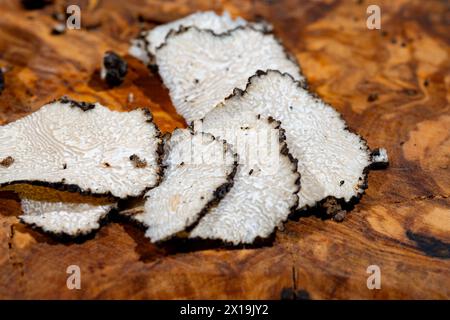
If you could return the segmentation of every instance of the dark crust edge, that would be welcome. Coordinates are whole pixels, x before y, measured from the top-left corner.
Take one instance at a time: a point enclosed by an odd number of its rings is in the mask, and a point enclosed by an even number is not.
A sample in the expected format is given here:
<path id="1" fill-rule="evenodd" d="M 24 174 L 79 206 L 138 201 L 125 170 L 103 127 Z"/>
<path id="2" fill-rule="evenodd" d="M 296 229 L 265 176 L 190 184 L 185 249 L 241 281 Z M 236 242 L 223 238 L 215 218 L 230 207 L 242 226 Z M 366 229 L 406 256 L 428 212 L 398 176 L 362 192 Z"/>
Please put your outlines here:
<path id="1" fill-rule="evenodd" d="M 271 36 L 280 47 L 288 60 L 294 63 L 298 67 L 300 75 L 304 78 L 300 82 L 304 88 L 308 88 L 307 78 L 303 75 L 301 66 L 298 60 L 283 46 L 282 42 L 270 29 L 265 27 L 262 29 L 255 28 L 253 24 L 247 21 L 247 24 L 242 26 L 238 26 L 221 33 L 217 33 L 210 29 L 201 29 L 196 26 L 190 26 L 186 27 L 181 25 L 178 29 L 172 29 L 167 33 L 163 42 L 159 46 L 155 48 L 155 53 L 166 45 L 171 38 L 184 33 L 192 29 L 202 32 L 208 33 L 215 37 L 219 37 L 220 38 L 232 36 L 235 31 L 240 30 L 250 30 L 261 33 L 266 36 Z M 149 64 L 146 66 L 153 72 L 158 72 L 158 67 L 155 55 L 149 52 L 147 48 L 148 48 L 149 43 L 146 36 L 150 30 L 145 31 L 141 31 L 135 39 L 143 41 L 145 45 L 144 49 L 149 59 Z M 271 25 L 264 20 L 259 22 L 265 25 Z"/>
<path id="2" fill-rule="evenodd" d="M 218 204 L 231 189 L 234 184 L 234 178 L 237 171 L 238 163 L 238 155 L 234 152 L 232 148 L 226 141 L 222 139 L 218 139 L 211 134 L 202 132 L 194 132 L 192 128 L 193 127 L 189 127 L 185 129 L 174 129 L 177 130 L 186 130 L 193 136 L 202 134 L 201 135 L 209 137 L 212 141 L 216 140 L 222 143 L 225 152 L 231 151 L 234 159 L 231 172 L 229 174 L 226 178 L 226 182 L 217 187 L 212 193 L 210 198 L 201 211 L 196 214 L 196 219 L 189 225 L 184 227 L 184 229 L 164 238 L 152 243 L 158 244 L 163 243 L 170 240 L 175 237 L 180 233 L 186 232 L 190 232 L 211 209 Z M 140 225 L 145 226 L 145 224 L 131 218 L 136 224 Z"/>
<path id="3" fill-rule="evenodd" d="M 145 122 L 153 126 L 155 130 L 155 134 L 154 138 L 159 140 L 156 150 L 156 157 L 157 167 L 156 172 L 157 178 L 154 185 L 145 187 L 139 195 L 126 195 L 123 197 L 114 196 L 110 191 L 102 193 L 93 192 L 90 188 L 86 189 L 82 189 L 79 185 L 66 183 L 64 179 L 58 182 L 50 182 L 39 180 L 17 180 L 4 183 L 0 183 L 0 189 L 13 185 L 25 184 L 52 188 L 64 192 L 76 193 L 87 196 L 98 197 L 108 197 L 108 198 L 125 200 L 138 197 L 142 197 L 146 192 L 159 185 L 162 179 L 164 169 L 162 165 L 162 161 L 164 153 L 164 143 L 161 132 L 157 126 L 153 121 L 153 116 L 150 110 L 146 108 L 137 108 L 136 110 L 142 112 L 145 118 Z M 65 97 L 61 99 L 65 99 L 63 103 L 70 103 L 72 107 L 79 107 L 80 102 L 75 101 Z M 60 99 L 56 99 L 46 104 L 54 103 L 62 100 Z M 72 105 L 74 101 L 76 104 Z M 92 107 L 87 110 L 93 109 Z M 95 104 L 93 104 L 94 108 Z"/>
<path id="4" fill-rule="evenodd" d="M 85 231 L 80 231 L 75 234 L 69 234 L 62 232 L 53 232 L 46 230 L 41 226 L 34 223 L 29 223 L 24 221 L 21 216 L 18 216 L 19 221 L 24 225 L 43 234 L 48 236 L 54 240 L 63 243 L 82 243 L 86 241 L 90 240 L 94 238 L 96 234 L 100 229 L 111 221 L 111 216 L 113 216 L 118 209 L 118 204 L 116 203 L 106 214 L 97 221 L 99 225 L 98 227 Z"/>
<path id="5" fill-rule="evenodd" d="M 271 117 L 263 118 L 259 115 L 257 115 L 257 119 L 266 119 L 271 126 L 279 132 L 280 155 L 287 158 L 291 164 L 293 174 L 298 175 L 294 183 L 297 187 L 293 193 L 295 200 L 289 211 L 290 211 L 284 220 L 279 223 L 283 224 L 288 221 L 290 216 L 295 212 L 298 206 L 299 200 L 298 194 L 301 188 L 301 175 L 298 171 L 298 161 L 290 152 L 286 140 L 285 131 L 282 127 L 281 121 L 276 120 Z M 235 244 L 225 240 L 214 238 L 205 238 L 197 237 L 189 238 L 189 240 L 194 242 L 205 241 L 210 245 L 214 247 L 217 246 L 222 246 L 236 248 L 258 248 L 258 247 L 271 245 L 274 241 L 276 232 L 279 228 L 278 224 L 268 236 L 257 236 L 252 243 L 243 243 Z"/>
<path id="6" fill-rule="evenodd" d="M 366 152 L 370 164 L 363 169 L 362 174 L 363 179 L 358 184 L 358 192 L 347 201 L 345 198 L 337 198 L 333 196 L 328 196 L 317 202 L 312 206 L 307 205 L 296 210 L 298 212 L 303 212 L 312 210 L 316 211 L 317 210 L 321 211 L 329 201 L 336 201 L 337 206 L 340 206 L 342 210 L 349 211 L 353 209 L 354 205 L 358 203 L 364 194 L 366 189 L 368 188 L 368 174 L 370 170 L 374 169 L 374 166 L 372 162 L 372 154 L 366 140 L 355 131 L 348 127 L 347 123 L 341 114 L 337 110 L 327 103 L 316 93 L 310 91 L 308 87 L 303 82 L 295 80 L 291 74 L 272 69 L 269 69 L 265 71 L 259 70 L 252 76 L 248 79 L 247 84 L 244 90 L 237 88 L 234 89 L 232 94 L 225 98 L 222 104 L 225 105 L 227 100 L 231 99 L 235 96 L 243 97 L 247 94 L 252 84 L 253 78 L 258 78 L 263 76 L 267 76 L 271 73 L 275 73 L 280 75 L 283 77 L 287 77 L 300 88 L 307 90 L 315 99 L 319 100 L 332 109 L 338 114 L 340 119 L 345 125 L 344 130 L 356 135 L 359 138 L 362 145 L 362 150 Z M 329 218 L 333 218 L 341 210 L 337 210 L 336 212 L 325 215 Z"/>

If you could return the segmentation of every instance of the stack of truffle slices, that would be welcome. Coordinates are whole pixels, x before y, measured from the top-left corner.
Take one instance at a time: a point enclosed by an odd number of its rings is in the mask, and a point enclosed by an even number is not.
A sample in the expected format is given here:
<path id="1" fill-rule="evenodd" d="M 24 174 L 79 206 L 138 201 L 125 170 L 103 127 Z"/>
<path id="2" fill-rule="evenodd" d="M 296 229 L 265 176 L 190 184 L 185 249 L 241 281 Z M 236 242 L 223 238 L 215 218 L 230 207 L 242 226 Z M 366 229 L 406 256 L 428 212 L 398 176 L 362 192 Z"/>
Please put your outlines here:
<path id="1" fill-rule="evenodd" d="M 363 138 L 349 130 L 341 115 L 308 89 L 298 64 L 286 51 L 279 40 L 271 32 L 271 26 L 265 23 L 249 23 L 240 18 L 233 20 L 226 12 L 222 16 L 203 11 L 141 33 L 133 42 L 129 52 L 159 74 L 178 113 L 184 117 L 193 131 L 209 133 L 228 142 L 240 158 L 234 180 L 234 185 L 218 204 L 211 207 L 197 219 L 186 219 L 170 210 L 162 210 L 156 203 L 157 189 L 152 190 L 143 208 L 134 211 L 136 219 L 148 227 L 146 234 L 152 241 L 160 241 L 179 234 L 181 228 L 164 233 L 178 218 L 185 219 L 184 235 L 192 238 L 215 239 L 234 244 L 249 244 L 260 238 L 266 238 L 285 220 L 291 211 L 314 209 L 338 221 L 343 220 L 346 213 L 367 189 L 367 175 L 370 168 L 384 167 L 389 163 L 385 149 L 370 150 Z M 267 141 L 278 135 L 278 144 L 274 146 Z M 125 212 L 131 215 L 133 210 Z"/>
<path id="2" fill-rule="evenodd" d="M 151 114 L 146 110 L 140 109 L 129 112 L 116 112 L 100 105 L 73 101 L 66 98 L 61 98 L 42 107 L 36 112 L 17 121 L 0 127 L 0 191 L 14 191 L 20 196 L 23 214 L 19 217 L 24 222 L 56 235 L 76 237 L 88 234 L 100 227 L 100 223 L 117 205 L 118 200 L 143 195 L 146 191 L 159 183 L 161 174 L 162 139 L 158 129 L 153 122 Z"/>
<path id="3" fill-rule="evenodd" d="M 315 207 L 324 211 L 336 220 L 341 220 L 354 201 L 360 198 L 367 186 L 367 175 L 369 168 L 386 165 L 388 161 L 384 148 L 371 152 L 362 138 L 348 130 L 340 114 L 306 89 L 306 83 L 298 65 L 287 53 L 266 23 L 249 23 L 239 18 L 234 20 L 226 13 L 220 16 L 212 12 L 202 12 L 143 32 L 132 43 L 130 53 L 159 73 L 170 94 L 174 106 L 190 125 L 187 129 L 177 129 L 170 135 L 161 136 L 148 111 L 114 112 L 100 105 L 76 102 L 65 98 L 46 105 L 33 114 L 0 128 L 0 190 L 10 190 L 20 194 L 23 210 L 22 221 L 54 234 L 76 237 L 98 229 L 101 221 L 116 207 L 119 200 L 137 198 L 142 205 L 118 211 L 145 226 L 145 233 L 151 242 L 160 242 L 175 237 L 218 240 L 234 245 L 251 244 L 260 239 L 266 239 L 286 220 L 291 212 Z"/>

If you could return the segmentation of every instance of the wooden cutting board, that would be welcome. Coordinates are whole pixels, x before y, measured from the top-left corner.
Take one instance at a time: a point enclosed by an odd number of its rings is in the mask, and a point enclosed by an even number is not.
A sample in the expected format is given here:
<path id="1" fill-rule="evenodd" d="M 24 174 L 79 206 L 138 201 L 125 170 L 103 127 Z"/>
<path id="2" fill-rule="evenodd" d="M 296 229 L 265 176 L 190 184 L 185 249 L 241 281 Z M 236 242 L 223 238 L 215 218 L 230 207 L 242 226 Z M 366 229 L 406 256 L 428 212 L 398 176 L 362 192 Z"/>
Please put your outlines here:
<path id="1" fill-rule="evenodd" d="M 184 126 L 183 119 L 175 113 L 167 93 L 157 75 L 149 73 L 145 67 L 127 54 L 128 41 L 137 33 L 141 25 L 149 27 L 181 17 L 197 10 L 226 10 L 249 19 L 264 18 L 272 23 L 278 36 L 299 61 L 312 89 L 343 114 L 350 127 L 365 137 L 370 147 L 386 147 L 392 162 L 388 170 L 370 172 L 368 192 L 343 223 L 325 221 L 314 216 L 314 210 L 309 216 L 292 218 L 276 235 L 272 245 L 256 248 L 204 248 L 181 242 L 163 246 L 151 245 L 138 228 L 124 222 L 112 222 L 104 226 L 92 239 L 79 243 L 60 243 L 20 223 L 17 218 L 20 208 L 17 198 L 10 194 L 0 196 L 0 298 L 84 298 L 192 299 L 207 298 L 302 298 L 321 299 L 450 298 L 450 135 L 450 113 L 449 6 L 447 1 L 369 1 L 381 6 L 382 30 L 367 30 L 366 23 L 368 1 L 336 0 L 293 1 L 212 1 L 67 1 L 81 5 L 82 30 L 73 30 L 61 35 L 51 35 L 51 29 L 56 23 L 50 14 L 66 5 L 63 0 L 42 10 L 24 11 L 17 1 L 0 1 L 0 67 L 7 67 L 6 88 L 0 96 L 0 123 L 5 124 L 27 115 L 46 102 L 66 94 L 73 98 L 99 102 L 117 110 L 129 110 L 141 106 L 150 107 L 162 132 Z M 104 51 L 112 49 L 125 56 L 130 68 L 125 82 L 118 88 L 108 89 L 99 78 L 98 71 Z M 69 290 L 66 285 L 68 265 L 78 265 L 81 269 L 81 290 Z M 369 290 L 366 285 L 369 265 L 378 265 L 381 271 L 381 290 Z M 128 99 L 130 93 L 135 97 L 131 103 Z"/>

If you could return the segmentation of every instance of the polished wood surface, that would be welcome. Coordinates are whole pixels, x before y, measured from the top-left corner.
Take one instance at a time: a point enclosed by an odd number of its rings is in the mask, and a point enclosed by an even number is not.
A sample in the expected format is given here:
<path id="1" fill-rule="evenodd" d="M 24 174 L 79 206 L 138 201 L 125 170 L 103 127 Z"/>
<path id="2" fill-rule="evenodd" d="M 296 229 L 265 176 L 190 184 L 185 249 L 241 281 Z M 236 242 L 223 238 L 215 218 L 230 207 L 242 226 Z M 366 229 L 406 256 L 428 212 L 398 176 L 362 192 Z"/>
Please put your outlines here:
<path id="1" fill-rule="evenodd" d="M 20 206 L 17 197 L 10 193 L 0 195 L 0 298 L 84 298 L 192 299 L 209 298 L 267 299 L 296 298 L 324 299 L 450 298 L 450 133 L 450 113 L 449 6 L 447 1 L 370 1 L 382 7 L 382 30 L 367 30 L 366 23 L 368 1 L 334 0 L 294 1 L 218 1 L 69 1 L 81 5 L 82 30 L 72 30 L 60 35 L 51 35 L 51 29 L 57 23 L 50 15 L 58 8 L 64 8 L 65 0 L 40 10 L 24 11 L 17 1 L 0 0 L 0 67 L 5 68 L 6 87 L 0 96 L 0 124 L 5 124 L 29 114 L 46 102 L 64 95 L 88 101 L 97 101 L 117 110 L 129 110 L 142 106 L 151 108 L 159 128 L 165 132 L 184 126 L 183 119 L 175 113 L 166 90 L 157 76 L 127 54 L 128 42 L 142 26 L 149 27 L 181 17 L 197 10 L 226 10 L 251 20 L 263 18 L 273 23 L 276 34 L 299 61 L 312 89 L 343 114 L 350 127 L 365 137 L 370 147 L 386 147 L 391 163 L 387 170 L 370 172 L 367 193 L 342 223 L 319 219 L 311 212 L 306 216 L 293 218 L 276 235 L 272 244 L 254 248 L 207 247 L 180 241 L 161 246 L 151 245 L 139 228 L 123 221 L 113 221 L 105 225 L 93 238 L 77 243 L 60 242 L 19 223 Z M 98 70 L 105 50 L 113 50 L 126 57 L 130 71 L 121 87 L 110 89 L 99 79 Z M 81 267 L 81 290 L 68 290 L 66 267 L 74 264 Z M 381 270 L 381 290 L 369 290 L 366 285 L 368 265 L 378 265 Z"/>

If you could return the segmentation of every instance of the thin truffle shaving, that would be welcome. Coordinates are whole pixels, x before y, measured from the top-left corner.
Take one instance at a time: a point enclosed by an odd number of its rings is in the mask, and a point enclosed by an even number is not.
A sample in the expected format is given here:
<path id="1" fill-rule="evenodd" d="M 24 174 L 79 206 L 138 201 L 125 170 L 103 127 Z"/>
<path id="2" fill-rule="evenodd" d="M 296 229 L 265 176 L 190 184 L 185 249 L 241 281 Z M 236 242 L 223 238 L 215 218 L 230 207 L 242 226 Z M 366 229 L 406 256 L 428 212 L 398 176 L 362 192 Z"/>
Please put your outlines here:
<path id="1" fill-rule="evenodd" d="M 163 163 L 166 169 L 163 180 L 159 186 L 149 191 L 145 196 L 146 200 L 143 213 L 133 217 L 148 227 L 146 235 L 153 242 L 165 240 L 180 232 L 190 228 L 216 204 L 231 188 L 237 165 L 237 156 L 224 141 L 215 139 L 211 134 L 193 133 L 187 129 L 176 129 L 165 146 L 165 158 Z"/>
<path id="2" fill-rule="evenodd" d="M 156 52 L 156 60 L 159 72 L 165 85 L 169 90 L 171 99 L 178 113 L 182 115 L 188 123 L 202 118 L 219 103 L 223 101 L 235 88 L 245 89 L 248 78 L 258 70 L 277 69 L 291 74 L 295 79 L 303 81 L 298 64 L 287 55 L 282 46 L 274 36 L 254 29 L 250 27 L 240 27 L 223 34 L 216 34 L 209 30 L 203 30 L 193 27 L 170 33 L 165 42 Z"/>
<path id="3" fill-rule="evenodd" d="M 119 198 L 142 195 L 145 191 L 158 183 L 160 175 L 160 146 L 162 142 L 159 131 L 152 121 L 151 113 L 142 109 L 125 112 L 112 111 L 100 105 L 73 101 L 65 98 L 44 106 L 36 112 L 17 121 L 0 127 L 0 187 L 12 184 L 31 184 L 52 187 L 61 190 L 86 194 L 109 195 Z M 139 159 L 139 164 L 146 163 L 146 165 L 136 165 L 136 161 L 130 160 L 133 155 Z"/>
<path id="4" fill-rule="evenodd" d="M 218 137 L 226 139 L 237 151 L 240 159 L 233 187 L 227 195 L 204 217 L 200 221 L 190 234 L 190 238 L 215 239 L 235 245 L 242 244 L 250 244 L 259 239 L 268 238 L 287 218 L 291 211 L 297 207 L 300 184 L 300 175 L 297 171 L 296 161 L 289 153 L 285 142 L 284 132 L 281 128 L 279 122 L 272 119 L 262 118 L 250 110 L 240 113 L 228 112 L 223 107 L 221 112 L 211 112 L 201 121 L 195 122 L 195 129 L 213 134 Z"/>

